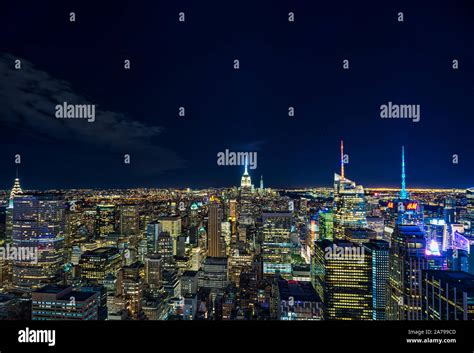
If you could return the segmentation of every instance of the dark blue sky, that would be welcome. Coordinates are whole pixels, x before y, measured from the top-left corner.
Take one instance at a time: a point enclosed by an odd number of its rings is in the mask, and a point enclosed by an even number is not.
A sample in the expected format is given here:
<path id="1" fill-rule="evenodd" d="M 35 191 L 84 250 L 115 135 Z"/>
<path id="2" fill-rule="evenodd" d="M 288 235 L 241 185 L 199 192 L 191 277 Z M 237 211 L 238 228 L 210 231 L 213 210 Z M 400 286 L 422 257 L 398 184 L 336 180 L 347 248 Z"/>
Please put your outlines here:
<path id="1" fill-rule="evenodd" d="M 431 1 L 351 1 L 324 2 L 314 1 L 179 1 L 128 2 L 64 1 L 54 5 L 44 5 L 30 1 L 0 4 L 0 126 L 2 137 L 0 188 L 10 188 L 15 174 L 14 154 L 22 155 L 20 174 L 24 188 L 173 186 L 184 187 L 230 186 L 239 184 L 242 168 L 217 166 L 217 153 L 225 150 L 258 152 L 258 167 L 252 174 L 255 184 L 263 173 L 266 186 L 279 187 L 331 185 L 333 174 L 339 167 L 339 140 L 343 138 L 349 159 L 346 176 L 366 186 L 395 186 L 399 184 L 401 144 L 406 148 L 407 186 L 469 187 L 473 185 L 474 71 L 474 4 L 471 0 Z M 96 104 L 99 111 L 96 122 L 60 121 L 54 117 L 54 105 L 63 101 Z M 379 106 L 390 101 L 400 104 L 420 104 L 422 121 L 380 119 Z M 15 71 L 12 64 L 17 57 L 23 60 L 23 70 Z M 123 70 L 123 59 L 131 59 L 131 71 Z M 122 160 L 125 153 L 131 154 L 132 163 L 126 166 Z M 186 117 L 178 117 L 178 106 L 186 107 Z M 295 24 L 287 21 L 288 11 L 295 12 Z M 178 23 L 179 11 L 186 13 L 186 23 Z M 233 70 L 233 59 L 240 59 L 241 70 Z M 343 59 L 350 59 L 350 70 L 342 70 Z M 460 70 L 452 70 L 452 59 L 459 59 Z M 295 106 L 296 117 L 288 117 L 288 106 Z M 70 11 L 76 12 L 76 23 L 69 23 Z M 452 154 L 459 154 L 459 165 L 452 164 Z M 397 22 L 398 11 L 404 12 L 404 23 Z"/>

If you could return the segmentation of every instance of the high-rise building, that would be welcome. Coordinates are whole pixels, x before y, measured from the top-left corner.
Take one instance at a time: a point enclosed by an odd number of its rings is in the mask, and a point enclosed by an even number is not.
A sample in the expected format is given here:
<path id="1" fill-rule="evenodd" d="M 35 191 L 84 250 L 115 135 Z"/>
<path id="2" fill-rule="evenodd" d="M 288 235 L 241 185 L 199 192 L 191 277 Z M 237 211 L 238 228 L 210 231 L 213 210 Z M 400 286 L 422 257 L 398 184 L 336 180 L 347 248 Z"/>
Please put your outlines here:
<path id="1" fill-rule="evenodd" d="M 163 261 L 160 255 L 156 254 L 149 254 L 145 259 L 145 264 L 144 262 L 145 270 L 145 278 L 144 276 L 145 283 L 151 291 L 157 293 L 160 288 L 161 288 L 162 284 L 162 277 Z"/>
<path id="2" fill-rule="evenodd" d="M 127 308 L 129 312 L 131 317 L 135 319 L 139 319 L 142 315 L 141 308 L 143 296 L 143 281 L 140 273 L 143 266 L 140 262 L 136 262 L 129 266 L 124 266 L 119 274 L 118 281 L 118 285 L 121 291 L 120 294 L 125 299 Z"/>
<path id="3" fill-rule="evenodd" d="M 173 241 L 173 255 L 177 255 L 177 239 L 182 233 L 182 221 L 180 216 L 176 215 L 174 216 L 164 217 L 160 217 L 159 216 L 158 221 L 161 225 L 162 229 L 163 232 L 167 232 L 171 237 Z"/>
<path id="4" fill-rule="evenodd" d="M 344 158 L 343 143 L 341 140 L 341 175 L 335 173 L 334 178 L 334 239 L 343 239 L 345 234 L 345 228 L 366 228 L 367 224 L 365 202 L 365 196 L 363 187 L 348 179 L 344 175 Z"/>
<path id="5" fill-rule="evenodd" d="M 93 280 L 100 284 L 103 283 L 104 279 L 110 274 L 116 276 L 120 269 L 122 260 L 119 252 L 117 248 L 105 247 L 84 252 L 81 256 L 79 262 L 81 277 L 88 280 Z"/>
<path id="6" fill-rule="evenodd" d="M 148 253 L 153 253 L 157 251 L 158 241 L 159 236 L 162 231 L 163 231 L 161 223 L 157 221 L 146 224 L 148 225 L 147 226 L 146 232 L 147 242 L 147 249 Z"/>
<path id="7" fill-rule="evenodd" d="M 228 278 L 228 270 L 227 259 L 223 258 L 207 257 L 203 263 L 202 268 L 199 272 L 198 277 L 198 287 L 208 289 L 217 293 L 223 294 L 229 283 Z"/>
<path id="8" fill-rule="evenodd" d="M 225 243 L 223 239 L 222 240 L 221 227 L 222 217 L 220 205 L 217 201 L 211 201 L 209 205 L 208 228 L 208 256 L 213 257 L 225 257 Z"/>
<path id="9" fill-rule="evenodd" d="M 327 239 L 316 242 L 315 251 L 312 260 L 312 275 L 314 288 L 323 302 L 325 309 L 325 320 L 372 320 L 373 316 L 372 301 L 372 266 L 364 252 L 364 247 L 357 244 L 342 240 L 337 240 L 331 241 Z"/>
<path id="10" fill-rule="evenodd" d="M 370 281 L 371 279 L 370 289 L 372 300 L 372 320 L 386 320 L 387 285 L 389 270 L 389 243 L 382 240 L 371 240 L 370 242 L 364 244 L 366 260 L 370 267 Z"/>
<path id="11" fill-rule="evenodd" d="M 238 220 L 241 225 L 250 225 L 254 223 L 254 220 L 252 216 L 252 196 L 253 186 L 251 182 L 251 178 L 248 172 L 247 165 L 247 159 L 245 162 L 245 169 L 243 174 L 241 180 L 239 203 L 239 210 L 238 215 L 239 219 Z"/>
<path id="12" fill-rule="evenodd" d="M 263 241 L 262 245 L 263 263 L 263 275 L 273 275 L 278 274 L 287 279 L 291 279 L 292 274 L 291 255 L 293 246 L 290 239 L 291 223 L 291 213 L 263 213 L 262 218 L 263 226 Z"/>
<path id="13" fill-rule="evenodd" d="M 140 230 L 139 227 L 139 222 L 140 218 L 139 209 L 137 205 L 119 205 L 120 221 L 120 233 L 121 237 L 125 237 L 134 236 L 138 235 Z"/>
<path id="14" fill-rule="evenodd" d="M 242 251 L 237 250 L 239 249 L 234 249 L 231 254 L 228 260 L 229 270 L 229 278 L 232 283 L 239 287 L 240 278 L 240 274 L 247 270 L 251 270 L 253 263 L 253 258 L 252 254 Z"/>
<path id="15" fill-rule="evenodd" d="M 456 223 L 456 199 L 452 197 L 446 197 L 444 201 L 443 214 L 444 221 L 448 224 L 451 224 Z"/>
<path id="16" fill-rule="evenodd" d="M 64 216 L 65 206 L 62 196 L 53 194 L 17 194 L 13 199 L 13 246 L 18 249 L 25 249 L 30 256 L 14 259 L 12 268 L 13 284 L 18 290 L 29 290 L 38 288 L 43 284 L 57 281 L 61 267 L 65 261 L 64 246 Z"/>
<path id="17" fill-rule="evenodd" d="M 11 191 L 9 199 L 12 200 L 16 197 L 14 196 L 20 195 L 23 193 L 22 189 L 20 185 L 20 181 L 18 177 L 19 176 L 17 176 L 14 181 L 14 185 Z"/>
<path id="18" fill-rule="evenodd" d="M 399 198 L 387 203 L 387 209 L 391 225 L 393 228 L 397 224 L 417 225 L 422 227 L 423 223 L 423 212 L 422 205 L 417 201 L 410 199 L 409 194 L 406 189 L 405 157 L 404 148 L 402 145 L 401 188 Z"/>
<path id="19" fill-rule="evenodd" d="M 422 300 L 421 296 L 422 284 L 422 270 L 428 269 L 428 262 L 425 254 L 426 248 L 426 243 L 424 231 L 419 227 L 415 225 L 408 225 L 398 224 L 395 229 L 392 235 L 389 259 L 389 273 L 387 307 L 387 320 L 422 320 Z"/>
<path id="20" fill-rule="evenodd" d="M 90 291 L 73 291 L 72 286 L 48 285 L 32 292 L 32 320 L 94 320 L 98 320 L 99 310 L 99 304 L 100 300 L 98 292 Z"/>
<path id="21" fill-rule="evenodd" d="M 14 185 L 11 191 L 7 207 L 5 211 L 5 243 L 9 244 L 12 242 L 13 234 L 13 209 L 14 203 L 13 201 L 16 195 L 21 195 L 23 192 L 20 185 L 20 181 L 17 174 L 17 176 L 14 182 Z"/>
<path id="22" fill-rule="evenodd" d="M 241 179 L 241 188 L 244 189 L 251 189 L 252 185 L 251 182 L 251 178 L 248 172 L 247 165 L 247 158 L 245 161 L 245 169 Z"/>
<path id="23" fill-rule="evenodd" d="M 198 271 L 185 271 L 181 277 L 180 279 L 181 285 L 181 294 L 183 297 L 196 294 L 198 289 Z"/>
<path id="24" fill-rule="evenodd" d="M 105 238 L 110 234 L 115 232 L 115 216 L 116 218 L 115 209 L 115 205 L 111 204 L 101 204 L 97 205 L 96 212 L 96 237 Z"/>
<path id="25" fill-rule="evenodd" d="M 235 199 L 229 201 L 229 219 L 234 222 L 235 222 L 237 218 L 237 200 L 233 200 Z"/>
<path id="26" fill-rule="evenodd" d="M 325 210 L 327 211 L 322 211 L 318 213 L 318 221 L 319 235 L 317 240 L 321 240 L 326 239 L 333 240 L 333 231 L 334 221 L 334 217 L 333 212 Z"/>
<path id="27" fill-rule="evenodd" d="M 422 302 L 423 320 L 474 320 L 474 275 L 465 272 L 457 271 L 429 270 L 425 270 L 422 274 Z"/>
<path id="28" fill-rule="evenodd" d="M 171 269 L 175 267 L 173 253 L 173 240 L 171 236 L 168 232 L 163 231 L 158 235 L 157 248 L 157 254 L 160 255 L 163 261 L 163 267 L 167 269 Z"/>

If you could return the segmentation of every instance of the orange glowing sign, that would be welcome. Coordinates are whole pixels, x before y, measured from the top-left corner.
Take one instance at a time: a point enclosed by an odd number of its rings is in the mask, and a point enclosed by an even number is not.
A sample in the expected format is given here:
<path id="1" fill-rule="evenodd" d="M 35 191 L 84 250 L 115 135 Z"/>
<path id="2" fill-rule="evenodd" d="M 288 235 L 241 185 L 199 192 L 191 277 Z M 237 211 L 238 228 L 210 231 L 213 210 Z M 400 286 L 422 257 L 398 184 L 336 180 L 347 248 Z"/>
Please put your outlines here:
<path id="1" fill-rule="evenodd" d="M 418 202 L 398 202 L 399 208 L 401 204 L 403 204 L 403 208 L 406 210 L 416 211 L 418 208 Z M 387 208 L 392 209 L 396 206 L 395 205 L 393 201 L 389 201 L 387 204 Z"/>

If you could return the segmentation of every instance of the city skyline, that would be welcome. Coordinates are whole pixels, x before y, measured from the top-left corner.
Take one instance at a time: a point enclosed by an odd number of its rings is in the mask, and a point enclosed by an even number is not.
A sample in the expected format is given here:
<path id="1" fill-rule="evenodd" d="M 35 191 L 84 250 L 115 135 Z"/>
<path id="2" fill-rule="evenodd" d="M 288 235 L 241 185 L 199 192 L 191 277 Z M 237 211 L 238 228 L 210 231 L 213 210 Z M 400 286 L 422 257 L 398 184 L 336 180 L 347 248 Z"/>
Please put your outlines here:
<path id="1" fill-rule="evenodd" d="M 0 4 L 0 352 L 85 350 L 143 350 L 145 346 L 164 348 L 191 345 L 204 350 L 225 338 L 232 346 L 260 351 L 324 349 L 371 352 L 389 348 L 404 351 L 472 351 L 474 319 L 474 109 L 474 0 L 320 1 L 262 0 L 99 1 L 95 0 L 41 1 L 21 0 Z"/>
<path id="2" fill-rule="evenodd" d="M 406 174 L 405 167 L 406 169 L 405 156 L 405 146 L 401 146 L 402 150 L 401 160 L 400 158 L 401 166 L 401 176 L 399 183 L 400 191 L 404 193 L 404 197 L 407 197 L 406 190 L 423 189 L 466 189 L 471 188 L 471 186 L 463 187 L 440 187 L 436 186 L 432 187 L 426 186 L 418 186 L 406 187 Z M 215 186 L 211 185 L 199 188 L 194 188 L 187 186 L 169 186 L 155 187 L 125 187 L 117 188 L 111 187 L 108 189 L 134 189 L 139 188 L 162 189 L 177 188 L 175 189 L 188 188 L 196 190 L 214 188 Z M 340 174 L 344 179 L 344 170 L 349 167 L 349 163 L 343 162 L 348 155 L 344 154 L 343 139 L 340 142 Z M 332 185 L 315 185 L 313 186 L 302 186 L 290 187 L 278 186 L 272 188 L 276 189 L 321 188 L 332 188 Z M 398 187 L 394 185 L 381 186 L 381 185 L 374 186 L 370 185 L 365 185 L 365 189 L 374 189 L 378 188 L 383 189 L 393 189 Z M 248 169 L 247 167 L 248 163 L 246 159 L 244 164 L 237 167 L 237 168 L 244 169 L 244 174 L 248 174 Z M 107 189 L 109 188 L 86 187 L 80 189 Z M 19 169 L 17 166 L 16 171 L 16 176 L 15 180 L 19 179 Z M 51 188 L 54 189 L 78 189 L 74 187 L 68 187 L 66 188 Z M 219 188 L 229 188 L 234 187 L 231 185 L 217 187 Z M 253 170 L 254 177 L 258 175 L 258 170 Z M 260 175 L 260 182 L 263 182 L 263 175 Z M 32 190 L 48 190 L 46 189 L 29 189 Z M 9 190 L 8 188 L 3 190 Z"/>

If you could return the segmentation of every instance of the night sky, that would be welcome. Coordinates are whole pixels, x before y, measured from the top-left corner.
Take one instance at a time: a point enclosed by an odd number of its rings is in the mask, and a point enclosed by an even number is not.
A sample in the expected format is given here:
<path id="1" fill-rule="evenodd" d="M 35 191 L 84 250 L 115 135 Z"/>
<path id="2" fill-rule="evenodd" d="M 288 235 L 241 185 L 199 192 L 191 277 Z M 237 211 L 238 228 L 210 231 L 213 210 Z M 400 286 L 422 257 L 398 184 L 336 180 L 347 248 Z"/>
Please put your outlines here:
<path id="1" fill-rule="evenodd" d="M 14 154 L 21 154 L 20 178 L 25 189 L 143 187 L 216 187 L 238 185 L 244 168 L 237 166 L 217 166 L 217 153 L 225 150 L 258 152 L 258 168 L 250 172 L 255 185 L 263 174 L 266 187 L 330 186 L 339 166 L 339 141 L 344 138 L 345 152 L 350 156 L 345 176 L 365 186 L 398 186 L 400 177 L 400 149 L 405 144 L 408 186 L 468 187 L 473 185 L 474 162 L 472 132 L 474 127 L 474 3 L 470 0 L 428 1 L 194 1 L 148 1 L 132 1 L 62 1 L 55 5 L 37 1 L 10 1 L 0 3 L 0 123 L 2 148 L 0 154 L 0 189 L 11 189 L 15 175 Z M 55 119 L 54 106 L 65 101 L 75 104 L 96 104 L 96 121 Z M 380 105 L 390 102 L 401 104 L 420 104 L 421 120 L 417 124 L 407 119 L 380 119 Z M 22 59 L 22 70 L 14 70 L 15 59 Z M 342 70 L 343 59 L 350 60 L 350 70 Z M 123 154 L 131 154 L 131 165 L 124 164 Z M 186 117 L 177 116 L 180 105 L 186 108 Z M 124 59 L 131 59 L 131 70 L 124 70 Z M 452 70 L 452 59 L 459 59 L 459 70 Z M 186 23 L 178 22 L 178 14 L 185 11 Z M 233 60 L 240 59 L 240 70 L 233 70 Z M 288 106 L 295 107 L 295 117 L 288 117 Z M 70 11 L 76 12 L 76 23 L 69 22 Z M 288 22 L 289 11 L 295 12 L 295 23 Z M 404 23 L 397 22 L 397 13 L 404 13 Z M 452 164 L 453 154 L 459 154 L 459 164 Z"/>

